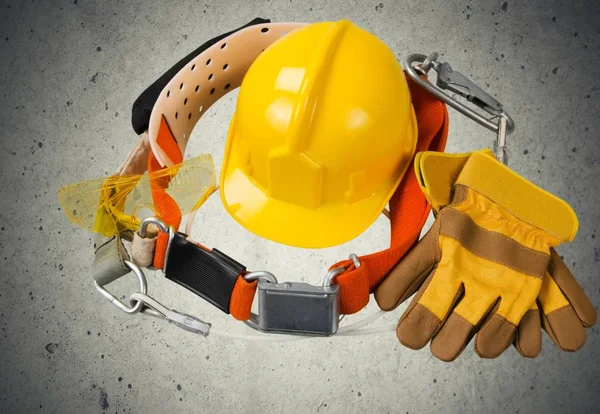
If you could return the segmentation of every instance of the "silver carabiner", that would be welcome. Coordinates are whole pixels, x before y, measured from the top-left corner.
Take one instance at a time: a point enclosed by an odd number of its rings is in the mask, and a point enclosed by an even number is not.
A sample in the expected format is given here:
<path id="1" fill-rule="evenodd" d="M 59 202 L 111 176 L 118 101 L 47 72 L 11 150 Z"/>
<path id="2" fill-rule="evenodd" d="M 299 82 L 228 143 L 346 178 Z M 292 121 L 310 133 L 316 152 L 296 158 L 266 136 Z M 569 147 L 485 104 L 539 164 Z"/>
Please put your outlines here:
<path id="1" fill-rule="evenodd" d="M 437 98 L 444 102 L 464 115 L 497 134 L 495 149 L 496 156 L 502 163 L 507 164 L 506 145 L 506 136 L 514 131 L 515 125 L 514 121 L 504 109 L 502 104 L 461 73 L 453 70 L 448 62 L 442 63 L 438 61 L 438 54 L 434 52 L 428 56 L 421 54 L 412 54 L 407 57 L 404 68 L 411 79 Z M 444 92 L 445 89 L 454 92 L 493 116 L 487 118 Z M 437 79 L 435 85 L 423 79 L 420 75 L 427 77 L 431 68 L 437 72 Z"/>
<path id="2" fill-rule="evenodd" d="M 129 306 L 125 304 L 104 288 L 104 285 L 100 285 L 97 281 L 94 281 L 94 284 L 97 290 L 112 303 L 127 314 L 134 314 L 140 312 L 140 311 L 144 305 L 142 302 L 138 301 L 133 306 Z M 143 272 L 137 265 L 127 260 L 122 262 L 137 276 L 139 283 L 139 291 L 144 294 L 147 294 L 147 281 Z"/>

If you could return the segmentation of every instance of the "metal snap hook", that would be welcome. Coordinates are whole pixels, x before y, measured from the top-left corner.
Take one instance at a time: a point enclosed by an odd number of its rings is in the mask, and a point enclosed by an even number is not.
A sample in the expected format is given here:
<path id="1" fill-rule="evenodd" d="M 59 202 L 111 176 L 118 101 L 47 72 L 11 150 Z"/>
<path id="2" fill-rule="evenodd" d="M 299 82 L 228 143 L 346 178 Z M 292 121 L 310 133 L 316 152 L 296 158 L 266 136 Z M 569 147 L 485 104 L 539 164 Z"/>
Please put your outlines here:
<path id="1" fill-rule="evenodd" d="M 106 298 L 112 303 L 120 309 L 126 313 L 130 314 L 134 314 L 139 312 L 144 305 L 142 302 L 138 301 L 133 306 L 129 306 L 125 304 L 104 288 L 104 286 L 99 284 L 95 280 L 94 284 L 97 290 Z M 139 281 L 140 292 L 147 295 L 147 281 L 143 272 L 138 266 L 131 262 L 126 259 L 123 263 L 136 275 Z"/>
<path id="2" fill-rule="evenodd" d="M 437 60 L 438 56 L 435 52 L 428 56 L 421 54 L 412 54 L 408 56 L 404 64 L 404 68 L 411 79 L 437 98 L 471 119 L 495 133 L 499 133 L 499 124 L 493 119 L 499 116 L 506 118 L 506 134 L 512 133 L 515 126 L 514 121 L 504 109 L 502 104 L 461 73 L 452 69 L 448 62 L 441 63 Z M 474 105 L 494 116 L 488 119 L 446 93 L 441 91 L 448 90 L 461 96 Z M 438 77 L 435 85 L 423 79 L 420 75 L 427 77 L 428 72 L 432 67 L 437 73 Z M 414 65 L 421 62 L 420 66 Z"/>
<path id="3" fill-rule="evenodd" d="M 145 294 L 139 293 L 133 293 L 130 298 L 130 303 L 143 303 L 144 306 L 143 313 L 162 319 L 182 329 L 192 333 L 201 334 L 204 336 L 208 336 L 211 326 L 211 324 L 200 319 L 194 316 L 179 312 L 173 309 L 169 309 L 155 299 Z"/>

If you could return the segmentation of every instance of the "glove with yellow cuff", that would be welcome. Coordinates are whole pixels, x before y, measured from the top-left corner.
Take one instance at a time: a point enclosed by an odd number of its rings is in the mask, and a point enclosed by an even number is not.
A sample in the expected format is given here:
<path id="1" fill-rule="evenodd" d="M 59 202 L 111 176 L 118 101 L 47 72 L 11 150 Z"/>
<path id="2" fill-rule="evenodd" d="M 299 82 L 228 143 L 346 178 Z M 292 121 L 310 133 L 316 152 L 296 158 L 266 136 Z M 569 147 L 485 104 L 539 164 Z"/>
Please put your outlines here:
<path id="1" fill-rule="evenodd" d="M 542 327 L 557 346 L 564 351 L 575 351 L 582 347 L 586 340 L 585 328 L 593 326 L 597 319 L 597 314 L 589 299 L 555 250 L 551 249 L 550 263 L 544 277 L 541 289 L 537 299 L 523 317 L 518 327 L 513 344 L 520 354 L 526 357 L 536 357 L 541 351 L 541 333 Z M 471 154 L 448 154 L 436 152 L 423 152 L 416 155 L 414 167 L 422 189 L 436 214 L 450 203 L 455 182 Z M 480 153 L 493 157 L 492 150 L 484 150 Z"/>
<path id="2" fill-rule="evenodd" d="M 535 322 L 535 303 L 538 296 L 553 296 L 555 316 L 548 326 L 572 325 L 571 315 L 558 313 L 557 289 L 551 283 L 543 281 L 549 265 L 559 268 L 562 276 L 566 267 L 557 266 L 557 256 L 551 253 L 552 247 L 572 240 L 577 230 L 577 219 L 572 209 L 563 201 L 525 180 L 484 152 L 476 152 L 469 157 L 451 178 L 451 185 L 447 185 L 448 177 L 437 174 L 427 176 L 430 201 L 435 209 L 441 209 L 432 228 L 392 271 L 376 291 L 375 298 L 383 310 L 392 310 L 418 290 L 417 294 L 400 320 L 396 331 L 402 344 L 414 349 L 421 348 L 431 341 L 432 354 L 448 362 L 458 356 L 476 333 L 475 349 L 481 357 L 497 357 L 517 338 L 523 353 L 532 356 L 536 351 Z M 422 152 L 415 160 L 416 168 L 427 162 Z M 558 341 L 563 339 L 563 331 L 550 328 Z M 444 194 L 452 202 L 443 208 Z M 584 311 L 587 322 L 591 322 L 589 309 Z"/>

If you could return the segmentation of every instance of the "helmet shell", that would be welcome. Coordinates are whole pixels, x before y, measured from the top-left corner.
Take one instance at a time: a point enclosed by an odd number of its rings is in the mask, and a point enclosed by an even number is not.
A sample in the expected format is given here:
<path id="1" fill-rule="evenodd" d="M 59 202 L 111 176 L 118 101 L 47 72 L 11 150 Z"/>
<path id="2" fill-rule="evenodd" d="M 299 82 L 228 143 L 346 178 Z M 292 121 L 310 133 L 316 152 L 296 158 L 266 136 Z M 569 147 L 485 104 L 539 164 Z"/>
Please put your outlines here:
<path id="1" fill-rule="evenodd" d="M 288 245 L 311 248 L 329 247 L 349 241 L 367 229 L 383 210 L 403 177 L 413 157 L 417 140 L 416 122 L 406 78 L 393 52 L 378 38 L 348 21 L 316 23 L 294 31 L 274 42 L 253 62 L 243 80 L 228 134 L 221 176 L 221 196 L 224 206 L 232 217 L 250 231 L 262 237 Z"/>

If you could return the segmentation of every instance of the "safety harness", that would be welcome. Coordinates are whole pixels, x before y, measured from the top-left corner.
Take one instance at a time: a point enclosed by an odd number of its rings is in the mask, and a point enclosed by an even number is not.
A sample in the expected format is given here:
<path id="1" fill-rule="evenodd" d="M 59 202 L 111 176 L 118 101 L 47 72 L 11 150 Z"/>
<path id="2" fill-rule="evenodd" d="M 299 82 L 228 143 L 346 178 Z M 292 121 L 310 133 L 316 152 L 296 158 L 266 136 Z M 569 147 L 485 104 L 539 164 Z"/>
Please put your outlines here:
<path id="1" fill-rule="evenodd" d="M 216 249 L 211 249 L 190 240 L 185 233 L 176 231 L 181 226 L 182 215 L 178 205 L 167 192 L 171 176 L 151 180 L 155 217 L 144 220 L 137 232 L 126 232 L 109 239 L 100 239 L 96 244 L 95 260 L 92 269 L 97 289 L 117 306 L 129 314 L 143 311 L 161 317 L 187 330 L 208 335 L 210 325 L 194 317 L 168 309 L 147 295 L 147 283 L 141 267 L 161 269 L 167 278 L 190 290 L 224 312 L 262 331 L 311 335 L 328 335 L 349 331 L 338 329 L 339 314 L 356 314 L 368 304 L 370 295 L 418 239 L 430 211 L 430 206 L 422 192 L 413 168 L 409 168 L 389 202 L 391 237 L 390 247 L 382 251 L 359 257 L 354 255 L 331 266 L 321 286 L 293 282 L 279 283 L 273 274 L 263 271 L 250 271 L 241 263 Z M 176 64 L 143 93 L 133 105 L 132 121 L 134 129 L 140 136 L 138 143 L 119 169 L 118 174 L 152 174 L 165 168 L 158 158 L 169 160 L 171 164 L 181 164 L 192 127 L 209 107 L 221 97 L 241 84 L 245 72 L 256 57 L 269 45 L 288 32 L 304 25 L 293 23 L 272 23 L 268 20 L 256 19 L 247 25 L 209 41 Z M 515 126 L 501 104 L 448 65 L 437 61 L 437 55 L 410 55 L 405 66 L 418 128 L 417 151 L 444 151 L 448 132 L 448 114 L 445 102 L 498 134 L 497 153 L 502 160 L 506 160 L 505 137 Z M 140 291 L 131 296 L 131 306 L 126 305 L 105 289 L 106 285 L 131 271 L 135 273 L 140 282 Z M 459 94 L 493 116 L 489 119 L 471 110 L 440 90 L 447 89 Z M 215 79 L 207 77 L 205 68 L 210 65 L 229 69 Z M 427 81 L 427 73 L 431 68 L 438 72 L 437 87 Z M 123 246 L 121 238 L 132 240 L 132 261 Z M 256 316 L 250 311 L 258 290 L 259 294 L 259 312 Z M 189 93 L 200 93 L 199 105 L 192 105 Z"/>

